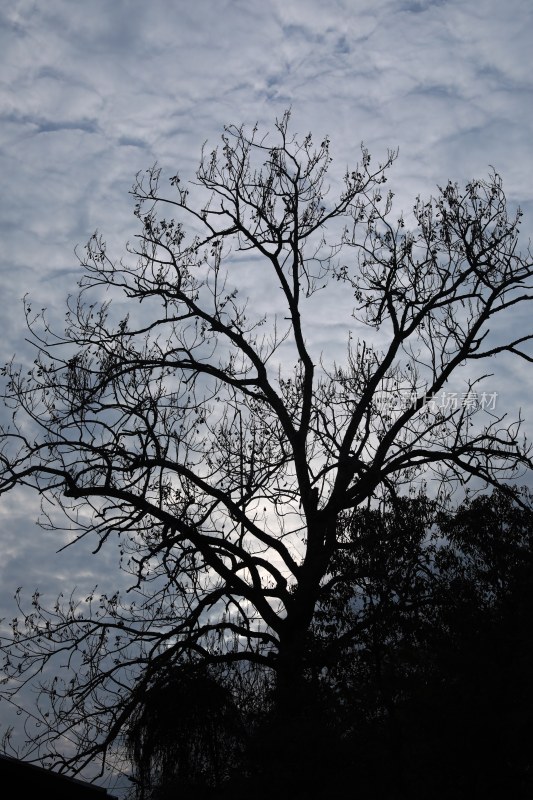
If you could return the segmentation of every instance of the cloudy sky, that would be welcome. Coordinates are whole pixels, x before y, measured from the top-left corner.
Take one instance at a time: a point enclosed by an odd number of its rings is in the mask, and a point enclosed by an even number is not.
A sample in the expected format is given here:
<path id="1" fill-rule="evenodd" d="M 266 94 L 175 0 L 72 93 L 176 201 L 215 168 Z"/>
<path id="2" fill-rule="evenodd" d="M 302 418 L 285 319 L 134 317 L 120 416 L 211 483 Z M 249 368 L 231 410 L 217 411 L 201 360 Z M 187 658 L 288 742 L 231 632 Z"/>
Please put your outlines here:
<path id="1" fill-rule="evenodd" d="M 357 160 L 361 140 L 378 159 L 391 146 L 401 150 L 389 183 L 407 209 L 417 194 L 429 195 L 437 184 L 485 176 L 492 164 L 502 176 L 510 204 L 524 208 L 526 234 L 533 226 L 533 72 L 532 68 L 533 10 L 530 0 L 325 0 L 89 0 L 4 0 L 0 12 L 0 143 L 2 247 L 0 251 L 1 317 L 0 361 L 26 354 L 21 299 L 26 292 L 57 317 L 80 275 L 73 249 L 100 228 L 116 255 L 136 230 L 129 190 L 136 172 L 158 161 L 164 169 L 192 176 L 204 140 L 215 144 L 224 123 L 258 123 L 267 130 L 289 105 L 292 109 L 293 131 L 331 136 L 335 168 L 342 170 Z M 13 617 L 13 593 L 18 585 L 45 587 L 52 594 L 65 586 L 94 584 L 94 560 L 87 558 L 87 548 L 55 555 L 57 540 L 35 527 L 36 499 L 15 493 L 0 501 L 0 616 Z M 526 404 L 533 383 L 521 367 L 508 369 L 508 399 Z M 114 554 L 102 554 L 97 565 L 100 580 L 116 581 Z M 0 721 L 8 719 L 6 709 L 0 706 Z"/>

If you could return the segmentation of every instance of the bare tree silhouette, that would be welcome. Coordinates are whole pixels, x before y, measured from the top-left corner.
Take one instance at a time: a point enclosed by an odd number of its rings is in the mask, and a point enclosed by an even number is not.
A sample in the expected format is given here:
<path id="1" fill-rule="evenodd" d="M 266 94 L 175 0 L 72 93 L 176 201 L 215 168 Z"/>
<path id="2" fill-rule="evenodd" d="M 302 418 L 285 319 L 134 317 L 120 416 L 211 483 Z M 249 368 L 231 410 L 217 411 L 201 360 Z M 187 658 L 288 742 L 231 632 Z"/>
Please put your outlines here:
<path id="1" fill-rule="evenodd" d="M 308 636 L 316 607 L 346 576 L 332 569 L 335 554 L 347 545 L 339 533 L 342 517 L 378 495 L 399 492 L 430 472 L 438 477 L 444 495 L 453 485 L 475 478 L 494 486 L 532 466 L 519 424 L 474 401 L 485 361 L 507 354 L 531 362 L 528 347 L 533 334 L 513 330 L 513 314 L 531 299 L 532 258 L 518 251 L 520 213 L 510 218 L 500 178 L 494 173 L 461 189 L 450 182 L 427 202 L 415 201 L 413 231 L 393 209 L 393 195 L 383 187 L 395 152 L 374 168 L 367 149 L 334 198 L 328 184 L 330 142 L 292 136 L 286 113 L 270 138 L 245 127 L 227 127 L 220 148 L 205 154 L 190 186 L 174 175 L 166 194 L 157 166 L 140 175 L 133 189 L 140 232 L 124 260 L 115 263 L 96 234 L 80 258 L 83 270 L 78 298 L 69 301 L 64 334 L 55 334 L 27 300 L 25 310 L 36 357 L 31 369 L 7 364 L 4 401 L 13 409 L 13 423 L 2 431 L 0 491 L 29 485 L 65 516 L 67 528 L 95 538 L 96 550 L 117 541 L 123 568 L 133 577 L 131 594 L 60 600 L 52 609 L 42 608 L 38 593 L 3 640 L 6 695 L 37 679 L 57 661 L 69 668 L 40 687 L 38 706 L 44 726 L 31 732 L 32 741 L 60 768 L 78 770 L 118 742 L 139 701 L 173 664 L 183 668 L 241 663 L 259 664 L 274 676 L 287 738 L 302 728 L 311 655 Z M 347 358 L 342 367 L 310 345 L 316 296 L 337 296 L 338 287 L 353 298 L 353 315 L 346 318 Z M 465 363 L 474 370 L 464 387 L 469 403 L 441 405 L 438 398 Z M 358 630 L 330 639 L 331 653 L 350 646 Z M 510 321 L 508 338 L 493 335 L 496 319 Z M 63 735 L 76 738 L 75 751 L 63 751 Z M 45 523 L 59 527 L 58 517 L 45 507 Z M 241 299 L 241 285 L 249 285 L 253 300 Z M 117 302 L 97 302 L 103 289 Z"/>

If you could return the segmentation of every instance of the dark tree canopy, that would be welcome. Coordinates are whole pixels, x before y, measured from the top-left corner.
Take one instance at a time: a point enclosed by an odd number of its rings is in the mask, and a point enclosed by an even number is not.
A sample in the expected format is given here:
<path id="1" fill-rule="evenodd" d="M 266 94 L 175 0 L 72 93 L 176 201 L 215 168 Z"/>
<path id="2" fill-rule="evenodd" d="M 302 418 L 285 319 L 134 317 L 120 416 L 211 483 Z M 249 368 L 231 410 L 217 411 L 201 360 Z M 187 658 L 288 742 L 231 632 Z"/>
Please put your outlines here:
<path id="1" fill-rule="evenodd" d="M 67 679 L 57 677 L 41 687 L 39 711 L 54 723 L 34 731 L 34 740 L 55 764 L 77 770 L 117 742 L 142 699 L 168 671 L 262 667 L 275 678 L 279 708 L 298 716 L 310 671 L 320 668 L 310 634 L 316 608 L 347 580 L 340 554 L 351 547 L 342 533 L 351 514 L 377 498 L 399 495 L 429 476 L 437 477 L 442 497 L 470 479 L 493 486 L 518 477 L 532 465 L 518 421 L 483 403 L 484 360 L 509 355 L 531 362 L 531 333 L 513 329 L 514 314 L 532 299 L 533 259 L 518 248 L 520 214 L 509 216 L 500 177 L 495 172 L 462 188 L 449 182 L 429 201 L 416 200 L 412 230 L 394 209 L 393 195 L 383 187 L 395 152 L 375 167 L 366 149 L 338 191 L 328 186 L 329 144 L 291 135 L 287 113 L 268 137 L 242 127 L 227 127 L 220 148 L 205 153 L 191 185 L 175 175 L 165 187 L 158 167 L 139 175 L 133 190 L 140 231 L 123 261 L 112 260 L 100 235 L 93 236 L 80 259 L 83 270 L 78 297 L 70 299 L 64 334 L 56 334 L 26 301 L 26 318 L 37 356 L 31 369 L 7 364 L 5 401 L 13 410 L 12 424 L 2 431 L 0 491 L 22 485 L 34 488 L 66 518 L 65 527 L 95 538 L 96 549 L 118 541 L 122 568 L 131 575 L 132 593 L 67 601 L 45 610 L 36 596 L 4 641 L 7 694 L 29 682 L 58 659 L 71 668 Z M 312 347 L 317 298 L 338 297 L 352 296 L 353 313 L 346 317 L 346 356 L 342 365 Z M 324 663 L 353 646 L 361 630 L 356 626 L 331 634 L 320 652 Z M 439 398 L 464 374 L 464 403 L 440 403 Z M 61 752 L 61 736 L 76 738 L 75 754 Z M 499 321 L 510 322 L 506 339 Z M 56 512 L 47 521 L 60 528 Z"/>
<path id="2" fill-rule="evenodd" d="M 320 650 L 333 638 L 357 628 L 358 638 L 328 663 L 320 678 L 329 691 L 328 705 L 335 709 L 335 727 L 340 743 L 334 747 L 343 754 L 336 772 L 363 794 L 380 798 L 465 798 L 530 797 L 533 791 L 531 719 L 533 715 L 533 692 L 530 678 L 533 662 L 531 581 L 533 577 L 533 495 L 523 489 L 520 505 L 507 492 L 496 491 L 466 499 L 458 508 L 440 511 L 436 502 L 424 496 L 395 498 L 375 507 L 357 509 L 343 533 L 351 548 L 337 555 L 344 563 L 338 568 L 351 577 L 334 588 L 326 602 L 317 609 L 313 626 L 314 646 Z"/>
<path id="3" fill-rule="evenodd" d="M 322 667 L 308 678 L 312 690 L 306 699 L 305 723 L 296 739 L 287 742 L 271 714 L 266 673 L 257 671 L 252 705 L 242 682 L 234 692 L 237 671 L 208 678 L 200 673 L 192 679 L 174 670 L 143 698 L 130 726 L 140 797 L 173 798 L 178 789 L 201 797 L 344 796 L 347 787 L 382 800 L 443 798 L 531 797 L 533 786 L 530 722 L 533 713 L 531 615 L 533 608 L 530 588 L 533 575 L 533 496 L 523 489 L 519 505 L 507 491 L 477 496 L 444 513 L 428 496 L 388 498 L 378 506 L 358 508 L 347 521 L 341 536 L 348 548 L 336 554 L 331 571 L 346 576 L 316 608 L 308 648 L 309 657 Z M 347 633 L 352 646 L 338 646 Z M 234 702 L 228 704 L 228 687 L 232 687 Z M 284 752 L 274 746 L 280 739 L 284 742 Z M 328 646 L 334 638 L 337 653 Z M 204 707 L 207 713 L 190 714 Z"/>

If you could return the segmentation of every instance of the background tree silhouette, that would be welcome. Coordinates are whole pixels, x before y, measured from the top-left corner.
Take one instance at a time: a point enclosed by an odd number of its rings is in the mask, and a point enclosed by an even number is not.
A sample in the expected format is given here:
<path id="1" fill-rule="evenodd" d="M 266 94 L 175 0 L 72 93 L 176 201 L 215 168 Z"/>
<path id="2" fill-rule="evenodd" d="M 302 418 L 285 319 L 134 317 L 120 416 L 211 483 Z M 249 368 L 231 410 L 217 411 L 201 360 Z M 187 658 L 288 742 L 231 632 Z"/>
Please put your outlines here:
<path id="1" fill-rule="evenodd" d="M 125 261 L 112 261 L 100 236 L 92 237 L 81 259 L 83 270 L 78 298 L 70 300 L 64 334 L 55 334 L 26 301 L 25 311 L 36 355 L 32 369 L 7 364 L 5 400 L 13 409 L 13 423 L 2 431 L 1 492 L 18 485 L 31 486 L 67 518 L 66 526 L 95 538 L 96 550 L 117 540 L 123 569 L 132 575 L 132 595 L 76 597 L 43 609 L 37 592 L 4 642 L 7 695 L 32 681 L 59 658 L 71 672 L 40 687 L 39 712 L 53 723 L 33 732 L 33 741 L 61 768 L 78 770 L 116 743 L 141 702 L 172 668 L 202 673 L 207 667 L 254 663 L 274 676 L 281 752 L 288 753 L 305 731 L 312 675 L 320 669 L 312 633 L 315 610 L 349 579 L 342 562 L 346 515 L 369 501 L 398 494 L 428 472 L 439 477 L 442 497 L 456 484 L 475 478 L 495 486 L 532 465 L 519 425 L 486 406 L 480 373 L 469 373 L 464 385 L 465 403 L 445 404 L 439 400 L 463 367 L 506 353 L 531 361 L 528 331 L 504 339 L 493 334 L 495 318 L 508 319 L 531 298 L 532 258 L 518 251 L 519 213 L 510 219 L 499 175 L 469 183 L 463 191 L 450 182 L 432 200 L 415 202 L 413 230 L 409 230 L 383 185 L 395 154 L 374 168 L 367 150 L 335 196 L 328 186 L 329 142 L 291 136 L 286 113 L 270 139 L 253 129 L 227 127 L 220 148 L 204 154 L 194 182 L 186 186 L 176 174 L 166 195 L 156 167 L 139 176 L 133 191 L 141 230 Z M 353 295 L 353 315 L 346 320 L 346 363 L 342 366 L 312 346 L 313 305 L 321 292 L 339 299 L 338 288 Z M 330 633 L 320 659 L 341 658 L 361 634 L 358 627 Z M 60 751 L 63 734 L 76 738 L 75 753 Z M 98 302 L 104 289 L 118 302 Z M 121 302 L 129 302 L 130 315 L 121 314 Z M 55 513 L 44 522 L 60 527 Z M 244 285 L 250 301 L 239 299 Z"/>
<path id="2" fill-rule="evenodd" d="M 530 678 L 533 660 L 530 632 L 531 609 L 530 588 L 533 571 L 533 507 L 530 492 L 521 492 L 522 506 L 496 490 L 491 496 L 479 496 L 443 513 L 425 496 L 389 500 L 377 507 L 354 510 L 341 535 L 348 548 L 337 555 L 336 573 L 346 575 L 315 612 L 309 655 L 321 669 L 314 671 L 305 727 L 285 759 L 276 746 L 281 734 L 272 715 L 267 674 L 262 668 L 254 670 L 254 707 L 241 670 L 217 674 L 218 692 L 207 691 L 202 701 L 204 676 L 200 676 L 193 692 L 190 678 L 174 668 L 170 681 L 162 675 L 163 691 L 145 695 L 132 724 L 133 741 L 142 744 L 133 753 L 141 796 L 164 797 L 190 786 L 204 797 L 270 797 L 274 791 L 301 797 L 346 791 L 346 785 L 380 798 L 481 798 L 501 796 L 503 789 L 516 798 L 532 795 L 530 724 L 533 708 Z M 190 709 L 217 701 L 209 714 L 196 714 L 191 732 Z M 330 650 L 329 645 L 349 633 L 352 648 Z M 229 690 L 234 698 L 228 717 Z M 198 739 L 205 744 L 198 759 Z"/>
<path id="3" fill-rule="evenodd" d="M 441 512 L 426 496 L 387 503 L 381 509 L 357 510 L 344 534 L 353 547 L 342 558 L 353 562 L 344 571 L 353 577 L 317 612 L 315 627 L 318 645 L 327 639 L 332 626 L 345 632 L 357 627 L 360 634 L 351 651 L 332 661 L 321 678 L 333 691 L 339 733 L 344 750 L 356 755 L 350 769 L 358 784 L 375 792 L 377 797 L 498 797 L 505 791 L 518 798 L 528 797 L 533 789 L 530 724 L 533 713 L 533 697 L 529 677 L 533 662 L 530 631 L 533 564 L 533 510 L 531 494 L 524 490 L 520 506 L 506 493 L 498 492 L 465 500 L 457 509 Z"/>

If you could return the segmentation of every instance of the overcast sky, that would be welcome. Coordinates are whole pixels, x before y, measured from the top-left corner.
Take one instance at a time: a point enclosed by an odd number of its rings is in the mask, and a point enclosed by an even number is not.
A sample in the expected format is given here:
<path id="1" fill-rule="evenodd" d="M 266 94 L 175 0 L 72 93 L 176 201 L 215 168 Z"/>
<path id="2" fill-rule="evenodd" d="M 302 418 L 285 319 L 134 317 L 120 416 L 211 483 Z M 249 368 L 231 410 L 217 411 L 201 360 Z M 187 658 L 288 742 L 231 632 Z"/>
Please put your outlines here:
<path id="1" fill-rule="evenodd" d="M 362 139 L 377 159 L 391 146 L 401 151 L 389 183 L 407 209 L 417 194 L 429 195 L 437 184 L 485 176 L 491 164 L 501 174 L 509 201 L 524 208 L 526 233 L 533 229 L 533 58 L 533 5 L 528 0 L 285 0 L 45 0 L 4 0 L 0 12 L 0 145 L 2 246 L 0 250 L 1 316 L 0 362 L 25 351 L 21 297 L 26 293 L 57 316 L 80 275 L 73 249 L 99 228 L 117 257 L 135 230 L 130 189 L 135 173 L 157 161 L 167 170 L 192 176 L 204 139 L 215 145 L 224 123 L 257 122 L 267 130 L 288 106 L 292 107 L 293 131 L 331 136 L 335 165 L 341 170 L 357 160 Z M 17 586 L 45 588 L 51 595 L 65 586 L 84 586 L 116 579 L 116 563 L 113 552 L 90 560 L 86 546 L 56 556 L 57 539 L 35 527 L 36 500 L 19 493 L 0 500 L 0 616 L 13 617 L 13 594 Z M 507 403 L 527 404 L 533 383 L 521 364 L 506 371 Z M 0 721 L 8 719 L 0 705 Z"/>

